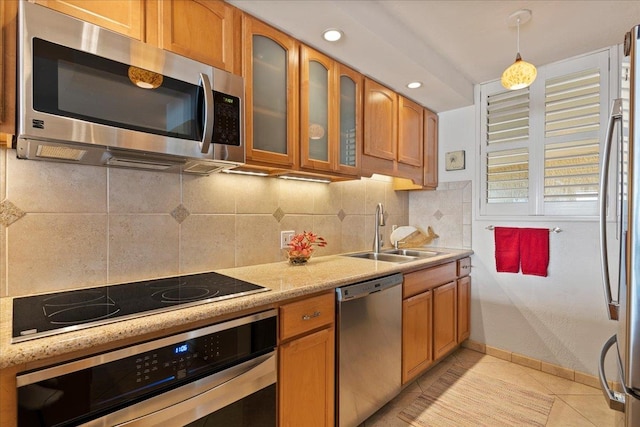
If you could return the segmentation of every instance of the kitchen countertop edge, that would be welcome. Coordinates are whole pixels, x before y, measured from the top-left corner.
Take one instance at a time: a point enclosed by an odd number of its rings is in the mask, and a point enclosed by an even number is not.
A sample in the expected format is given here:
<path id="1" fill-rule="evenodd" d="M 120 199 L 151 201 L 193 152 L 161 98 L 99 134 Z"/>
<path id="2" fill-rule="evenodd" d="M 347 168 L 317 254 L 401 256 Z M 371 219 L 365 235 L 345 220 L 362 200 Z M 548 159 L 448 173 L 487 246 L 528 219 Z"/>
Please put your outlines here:
<path id="1" fill-rule="evenodd" d="M 470 256 L 474 252 L 469 249 L 429 248 L 441 252 L 438 256 L 400 264 L 362 259 L 340 255 L 332 255 L 313 258 L 306 265 L 295 266 L 282 262 L 214 270 L 219 273 L 267 287 L 270 291 L 163 312 L 150 314 L 102 325 L 11 344 L 12 306 L 13 297 L 0 298 L 0 369 L 41 361 L 66 354 L 112 343 L 118 349 L 118 341 L 148 334 L 160 332 L 165 329 L 184 326 L 184 330 L 189 330 L 189 325 L 209 319 L 216 323 L 214 318 L 280 303 L 292 299 L 328 290 L 380 276 L 400 272 L 404 273 L 426 268 Z"/>

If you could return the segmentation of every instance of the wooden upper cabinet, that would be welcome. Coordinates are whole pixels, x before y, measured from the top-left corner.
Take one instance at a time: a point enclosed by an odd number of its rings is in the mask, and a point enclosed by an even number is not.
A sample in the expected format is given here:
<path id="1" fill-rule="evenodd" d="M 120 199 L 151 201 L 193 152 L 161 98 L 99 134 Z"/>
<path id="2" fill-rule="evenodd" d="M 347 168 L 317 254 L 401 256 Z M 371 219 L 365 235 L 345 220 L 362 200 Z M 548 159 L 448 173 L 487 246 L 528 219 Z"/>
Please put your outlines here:
<path id="1" fill-rule="evenodd" d="M 398 97 L 395 92 L 370 79 L 365 78 L 364 91 L 364 154 L 382 159 L 396 161 L 398 116 L 397 115 L 398 107 Z"/>
<path id="2" fill-rule="evenodd" d="M 145 41 L 145 21 L 144 0 L 111 0 L 107 1 L 101 0 L 35 0 L 36 3 L 77 18 L 142 41 Z"/>
<path id="3" fill-rule="evenodd" d="M 362 76 L 353 70 L 306 46 L 300 46 L 300 134 L 301 154 L 300 165 L 302 169 L 357 176 L 359 172 L 361 141 L 361 114 Z"/>
<path id="4" fill-rule="evenodd" d="M 300 46 L 300 145 L 301 153 L 300 166 L 307 169 L 327 171 L 332 171 L 337 162 L 335 158 L 339 135 L 337 110 L 335 106 L 337 101 L 337 68 L 334 60 L 306 46 Z"/>
<path id="5" fill-rule="evenodd" d="M 234 23 L 237 12 L 235 8 L 220 0 L 164 0 L 157 2 L 158 12 L 158 46 L 162 48 L 230 72 L 239 72 L 235 69 L 234 55 L 237 50 L 234 46 Z"/>
<path id="6" fill-rule="evenodd" d="M 245 80 L 245 134 L 247 163 L 251 165 L 297 169 L 298 165 L 299 94 L 298 45 L 296 40 L 281 32 L 247 15 L 242 16 L 242 41 L 243 47 L 242 74 Z"/>
<path id="7" fill-rule="evenodd" d="M 0 0 L 0 95 L 0 138 L 0 148 L 4 145 L 10 146 L 10 139 L 9 135 L 15 134 L 16 114 L 16 54 L 17 22 L 18 0 Z"/>
<path id="8" fill-rule="evenodd" d="M 438 184 L 438 115 L 430 110 L 424 108 L 424 152 L 424 187 L 431 189 L 437 188 Z"/>
<path id="9" fill-rule="evenodd" d="M 360 175 L 360 170 L 363 134 L 362 121 L 362 100 L 363 84 L 364 80 L 361 74 L 341 64 L 338 64 L 339 84 L 339 94 L 338 98 L 339 108 L 339 140 L 336 170 L 341 173 L 352 175 Z"/>
<path id="10" fill-rule="evenodd" d="M 398 141 L 397 158 L 398 162 L 419 167 L 423 167 L 424 127 L 424 120 L 423 107 L 416 103 L 404 97 L 399 97 L 399 108 L 398 112 L 399 116 Z"/>

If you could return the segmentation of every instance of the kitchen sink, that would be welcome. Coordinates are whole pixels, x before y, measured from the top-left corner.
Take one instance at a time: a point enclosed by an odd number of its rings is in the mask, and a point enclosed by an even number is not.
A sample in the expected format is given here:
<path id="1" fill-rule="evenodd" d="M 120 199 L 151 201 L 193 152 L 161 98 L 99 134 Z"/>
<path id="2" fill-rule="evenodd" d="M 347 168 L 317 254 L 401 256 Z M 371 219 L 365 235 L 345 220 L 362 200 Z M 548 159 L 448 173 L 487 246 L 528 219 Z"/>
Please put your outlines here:
<path id="1" fill-rule="evenodd" d="M 415 257 L 422 258 L 427 258 L 436 256 L 440 255 L 440 252 L 432 251 L 428 250 L 410 249 L 394 249 L 392 250 L 388 250 L 383 253 L 387 254 L 391 254 L 398 255 Z"/>
<path id="2" fill-rule="evenodd" d="M 347 254 L 345 256 L 390 262 L 400 263 L 418 260 L 419 259 L 434 257 L 439 255 L 442 253 L 436 251 L 416 249 L 390 249 L 379 253 L 371 252 L 366 252 Z"/>
<path id="3" fill-rule="evenodd" d="M 345 256 L 375 260 L 380 261 L 399 263 L 414 261 L 420 259 L 419 257 L 391 253 L 383 252 L 378 253 L 372 252 L 362 252 L 364 253 L 346 254 Z"/>

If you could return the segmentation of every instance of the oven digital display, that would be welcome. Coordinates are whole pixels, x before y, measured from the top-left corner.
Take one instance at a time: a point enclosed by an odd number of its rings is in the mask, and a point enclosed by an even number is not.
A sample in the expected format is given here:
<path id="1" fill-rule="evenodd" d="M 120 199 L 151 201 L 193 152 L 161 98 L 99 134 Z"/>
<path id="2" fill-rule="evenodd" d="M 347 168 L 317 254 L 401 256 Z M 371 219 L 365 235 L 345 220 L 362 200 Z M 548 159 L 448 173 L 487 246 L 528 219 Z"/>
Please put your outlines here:
<path id="1" fill-rule="evenodd" d="M 182 354 L 189 351 L 189 348 L 187 343 L 184 343 L 174 348 L 174 353 L 177 354 Z"/>

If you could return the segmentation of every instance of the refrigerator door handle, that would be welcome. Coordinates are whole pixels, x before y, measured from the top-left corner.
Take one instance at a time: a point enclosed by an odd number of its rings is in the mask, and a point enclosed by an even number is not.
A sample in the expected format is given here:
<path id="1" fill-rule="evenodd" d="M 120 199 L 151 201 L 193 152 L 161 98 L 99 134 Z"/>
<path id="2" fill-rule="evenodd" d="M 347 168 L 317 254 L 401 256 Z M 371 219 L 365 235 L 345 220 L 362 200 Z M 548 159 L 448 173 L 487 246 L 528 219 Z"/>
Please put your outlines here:
<path id="1" fill-rule="evenodd" d="M 600 185 L 599 192 L 600 196 L 599 201 L 600 250 L 600 254 L 602 271 L 602 277 L 605 297 L 608 307 L 608 315 L 611 320 L 618 320 L 619 303 L 612 300 L 610 277 L 608 265 L 606 219 L 607 218 L 608 178 L 610 165 L 611 149 L 613 142 L 613 136 L 616 122 L 621 122 L 622 118 L 622 99 L 616 99 L 613 102 L 607 128 L 607 133 L 603 153 L 601 168 Z"/>
<path id="2" fill-rule="evenodd" d="M 604 345 L 601 351 L 598 369 L 601 388 L 610 408 L 621 412 L 625 412 L 625 395 L 622 393 L 616 392 L 609 387 L 605 374 L 604 363 L 606 355 L 612 346 L 617 343 L 617 339 L 616 335 L 614 335 L 608 339 Z M 616 358 L 619 370 L 621 370 L 620 362 L 619 358 Z"/>

